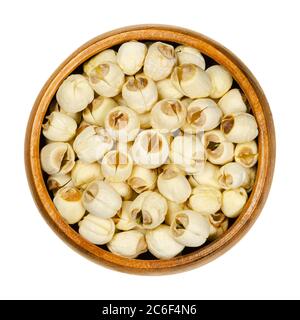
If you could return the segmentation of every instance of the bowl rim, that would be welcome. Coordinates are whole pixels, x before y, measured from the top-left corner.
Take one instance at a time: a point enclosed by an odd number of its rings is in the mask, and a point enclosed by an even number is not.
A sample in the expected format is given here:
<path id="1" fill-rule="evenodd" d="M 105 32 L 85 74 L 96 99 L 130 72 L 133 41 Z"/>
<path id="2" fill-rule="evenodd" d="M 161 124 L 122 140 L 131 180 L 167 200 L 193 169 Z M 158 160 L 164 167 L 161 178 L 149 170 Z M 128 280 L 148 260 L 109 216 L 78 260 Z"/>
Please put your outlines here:
<path id="1" fill-rule="evenodd" d="M 108 267 L 124 272 L 138 274 L 159 274 L 174 273 L 190 269 L 208 262 L 223 254 L 241 239 L 254 223 L 261 211 L 267 198 L 271 185 L 275 164 L 275 157 L 276 149 L 274 125 L 270 108 L 266 98 L 257 80 L 243 62 L 230 51 L 215 41 L 199 33 L 184 28 L 166 25 L 134 25 L 113 30 L 98 36 L 85 43 L 68 57 L 53 73 L 42 88 L 33 106 L 27 125 L 25 141 L 25 164 L 28 182 L 35 202 L 42 215 L 53 230 L 68 244 L 80 253 L 96 262 Z M 231 227 L 218 239 L 190 253 L 167 260 L 151 260 L 129 259 L 118 256 L 90 243 L 82 237 L 61 218 L 52 201 L 45 184 L 40 164 L 40 142 L 41 126 L 48 107 L 59 86 L 65 78 L 84 62 L 101 51 L 130 40 L 151 41 L 167 41 L 191 46 L 196 48 L 206 55 L 227 68 L 245 94 L 248 100 L 259 127 L 258 145 L 259 155 L 256 179 L 254 186 L 247 202 L 242 212 Z"/>

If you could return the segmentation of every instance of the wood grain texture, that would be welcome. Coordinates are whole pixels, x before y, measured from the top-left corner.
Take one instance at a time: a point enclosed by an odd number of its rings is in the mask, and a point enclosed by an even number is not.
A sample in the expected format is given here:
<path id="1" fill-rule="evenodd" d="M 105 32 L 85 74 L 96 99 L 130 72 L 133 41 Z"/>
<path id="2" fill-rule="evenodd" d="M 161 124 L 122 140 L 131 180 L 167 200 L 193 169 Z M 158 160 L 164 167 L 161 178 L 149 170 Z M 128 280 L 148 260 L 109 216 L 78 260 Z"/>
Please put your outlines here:
<path id="1" fill-rule="evenodd" d="M 208 262 L 222 254 L 235 244 L 249 229 L 260 214 L 268 195 L 272 180 L 275 163 L 275 132 L 271 112 L 265 96 L 258 82 L 248 69 L 235 55 L 218 43 L 198 33 L 177 27 L 161 25 L 138 25 L 115 30 L 96 37 L 82 46 L 58 67 L 43 87 L 36 100 L 30 115 L 27 128 L 25 142 L 25 165 L 29 184 L 34 199 L 38 208 L 47 222 L 59 236 L 80 253 L 100 264 L 125 272 L 140 274 L 164 274 L 177 272 L 190 269 Z M 258 139 L 259 155 L 257 175 L 253 190 L 241 214 L 228 231 L 215 241 L 191 253 L 168 260 L 133 260 L 117 256 L 86 241 L 63 220 L 57 211 L 48 193 L 42 174 L 39 155 L 40 147 L 41 126 L 48 107 L 62 81 L 79 66 L 91 57 L 103 50 L 130 40 L 154 40 L 175 42 L 181 44 L 185 44 L 196 48 L 206 55 L 227 68 L 246 95 L 259 127 L 259 135 Z"/>

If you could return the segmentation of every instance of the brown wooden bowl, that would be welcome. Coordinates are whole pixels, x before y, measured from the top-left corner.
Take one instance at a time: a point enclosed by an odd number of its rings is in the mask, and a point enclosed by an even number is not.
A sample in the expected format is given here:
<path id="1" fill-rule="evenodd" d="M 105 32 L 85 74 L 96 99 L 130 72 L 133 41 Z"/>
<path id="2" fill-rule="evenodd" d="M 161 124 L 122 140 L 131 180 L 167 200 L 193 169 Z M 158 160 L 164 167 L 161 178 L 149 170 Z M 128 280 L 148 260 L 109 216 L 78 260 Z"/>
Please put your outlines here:
<path id="1" fill-rule="evenodd" d="M 57 234 L 80 253 L 103 265 L 125 272 L 140 274 L 161 274 L 172 273 L 193 268 L 208 262 L 224 253 L 232 246 L 245 234 L 255 221 L 261 211 L 266 200 L 271 185 L 275 161 L 275 135 L 272 117 L 268 103 L 260 86 L 250 71 L 235 55 L 218 43 L 196 32 L 176 27 L 160 25 L 138 25 L 115 30 L 96 37 L 82 46 L 60 65 L 45 84 L 38 96 L 33 107 L 28 123 L 25 142 L 25 161 L 28 180 L 36 204 L 45 219 Z M 150 40 L 173 42 L 187 45 L 197 48 L 204 54 L 218 63 L 226 67 L 245 94 L 258 124 L 259 129 L 258 144 L 259 150 L 258 169 L 255 184 L 248 200 L 242 212 L 230 228 L 219 238 L 211 243 L 186 254 L 167 260 L 153 260 L 129 259 L 117 256 L 85 240 L 70 226 L 64 221 L 56 209 L 49 194 L 45 184 L 40 164 L 40 146 L 41 126 L 49 105 L 62 81 L 86 60 L 103 50 L 130 40 L 152 41 Z"/>

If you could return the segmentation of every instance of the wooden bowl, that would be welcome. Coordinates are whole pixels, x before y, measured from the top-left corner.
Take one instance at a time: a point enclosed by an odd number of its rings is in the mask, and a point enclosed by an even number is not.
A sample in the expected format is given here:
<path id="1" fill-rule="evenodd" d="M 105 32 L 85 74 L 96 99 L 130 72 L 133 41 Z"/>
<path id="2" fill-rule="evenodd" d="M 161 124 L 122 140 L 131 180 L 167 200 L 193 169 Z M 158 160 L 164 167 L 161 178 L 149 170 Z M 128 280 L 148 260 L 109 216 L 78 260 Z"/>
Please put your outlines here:
<path id="1" fill-rule="evenodd" d="M 240 239 L 249 229 L 255 221 L 262 209 L 267 197 L 271 185 L 275 161 L 275 135 L 272 117 L 268 103 L 260 86 L 250 71 L 235 55 L 218 43 L 196 32 L 176 27 L 160 25 L 138 25 L 115 30 L 96 37 L 82 46 L 60 65 L 45 84 L 38 96 L 33 107 L 28 123 L 25 142 L 25 161 L 28 180 L 36 204 L 45 219 L 58 235 L 80 253 L 103 265 L 125 272 L 140 274 L 159 274 L 172 273 L 193 268 L 208 262 L 224 253 Z M 66 224 L 56 209 L 49 194 L 45 184 L 40 164 L 40 146 L 41 126 L 48 107 L 57 90 L 64 79 L 84 62 L 101 51 L 130 40 L 152 41 L 154 40 L 172 42 L 188 45 L 197 48 L 204 54 L 218 63 L 226 67 L 245 94 L 258 124 L 259 130 L 258 144 L 259 152 L 258 169 L 255 184 L 248 200 L 241 214 L 231 227 L 219 238 L 213 242 L 184 255 L 168 260 L 134 260 L 117 256 L 85 240 L 70 226 Z"/>

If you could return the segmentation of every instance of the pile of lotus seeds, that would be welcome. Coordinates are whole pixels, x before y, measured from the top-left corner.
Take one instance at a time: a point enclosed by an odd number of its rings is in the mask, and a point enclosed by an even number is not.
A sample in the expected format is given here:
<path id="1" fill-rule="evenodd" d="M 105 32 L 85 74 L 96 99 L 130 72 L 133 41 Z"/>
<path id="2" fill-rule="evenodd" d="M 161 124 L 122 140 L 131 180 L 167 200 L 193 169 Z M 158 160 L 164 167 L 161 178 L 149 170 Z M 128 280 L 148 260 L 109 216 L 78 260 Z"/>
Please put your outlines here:
<path id="1" fill-rule="evenodd" d="M 170 259 L 181 253 L 185 247 L 198 247 L 221 236 L 228 228 L 230 219 L 235 218 L 241 213 L 255 180 L 258 151 L 256 140 L 258 133 L 256 120 L 249 112 L 248 104 L 244 95 L 238 88 L 232 88 L 233 78 L 223 66 L 215 64 L 207 68 L 204 57 L 197 49 L 183 45 L 173 46 L 163 42 L 146 43 L 131 41 L 122 44 L 117 51 L 110 49 L 101 52 L 85 63 L 81 74 L 72 74 L 63 81 L 56 94 L 56 98 L 50 106 L 42 128 L 45 143 L 40 152 L 41 166 L 46 175 L 48 189 L 52 192 L 54 205 L 66 223 L 77 226 L 79 234 L 88 241 L 96 245 L 105 245 L 114 254 L 132 259 L 149 250 L 152 255 L 159 259 Z"/>

